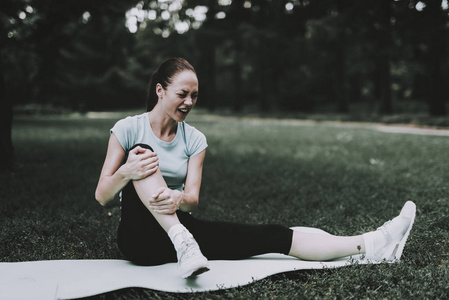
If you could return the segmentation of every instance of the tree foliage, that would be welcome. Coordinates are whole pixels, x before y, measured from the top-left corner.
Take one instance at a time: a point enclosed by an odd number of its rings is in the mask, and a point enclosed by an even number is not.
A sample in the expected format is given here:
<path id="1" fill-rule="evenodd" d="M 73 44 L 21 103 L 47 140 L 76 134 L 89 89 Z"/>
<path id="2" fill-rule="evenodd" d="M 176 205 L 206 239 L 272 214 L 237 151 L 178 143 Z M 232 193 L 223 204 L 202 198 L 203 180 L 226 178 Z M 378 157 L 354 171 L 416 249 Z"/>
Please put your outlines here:
<path id="1" fill-rule="evenodd" d="M 14 105 L 28 102 L 47 103 L 79 110 L 116 108 L 142 105 L 146 92 L 146 83 L 155 67 L 164 59 L 173 56 L 184 56 L 197 67 L 201 85 L 201 99 L 203 105 L 212 109 L 227 107 L 237 111 L 245 109 L 315 111 L 326 110 L 347 112 L 356 107 L 365 107 L 366 111 L 385 113 L 399 112 L 410 103 L 426 103 L 431 115 L 445 115 L 448 97 L 444 84 L 448 78 L 448 8 L 442 5 L 448 1 L 384 0 L 380 1 L 330 0 L 259 0 L 143 0 L 114 1 L 24 0 L 4 0 L 0 6 L 2 79 L 6 88 L 3 98 Z"/>
<path id="2" fill-rule="evenodd" d="M 183 56 L 196 66 L 200 80 L 202 106 L 211 109 L 229 108 L 235 111 L 334 111 L 346 113 L 354 109 L 370 113 L 400 113 L 405 108 L 427 106 L 430 115 L 443 115 L 447 113 L 448 93 L 444 83 L 449 80 L 448 29 L 448 0 L 390 0 L 368 1 L 344 0 L 130 0 L 95 1 L 90 0 L 2 0 L 0 6 L 0 168 L 12 167 L 12 142 L 11 135 L 13 106 L 29 103 L 49 104 L 81 111 L 96 109 L 112 109 L 144 105 L 147 81 L 154 70 L 161 61 L 172 56 Z"/>

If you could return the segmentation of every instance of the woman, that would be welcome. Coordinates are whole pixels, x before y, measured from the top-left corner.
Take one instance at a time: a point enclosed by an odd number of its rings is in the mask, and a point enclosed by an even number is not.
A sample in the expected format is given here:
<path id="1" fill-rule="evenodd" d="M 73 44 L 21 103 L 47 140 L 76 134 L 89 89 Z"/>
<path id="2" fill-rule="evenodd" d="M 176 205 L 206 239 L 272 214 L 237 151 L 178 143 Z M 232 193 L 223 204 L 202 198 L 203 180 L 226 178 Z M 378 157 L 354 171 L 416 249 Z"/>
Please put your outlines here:
<path id="1" fill-rule="evenodd" d="M 195 105 L 198 97 L 198 80 L 194 68 L 183 58 L 172 58 L 161 64 L 150 80 L 147 113 L 119 120 L 111 130 L 107 153 L 95 194 L 98 202 L 104 205 L 121 191 L 122 212 L 118 233 L 118 246 L 126 258 L 138 264 L 153 265 L 177 261 L 182 278 L 194 276 L 208 270 L 208 259 L 240 259 L 266 253 L 281 253 L 306 260 L 326 260 L 364 253 L 368 259 L 380 260 L 385 259 L 390 260 L 400 257 L 414 220 L 416 208 L 412 202 L 407 202 L 399 215 L 375 231 L 356 236 L 342 237 L 299 232 L 279 225 L 255 225 L 201 221 L 188 214 L 198 205 L 203 163 L 207 144 L 205 135 L 183 121 Z"/>

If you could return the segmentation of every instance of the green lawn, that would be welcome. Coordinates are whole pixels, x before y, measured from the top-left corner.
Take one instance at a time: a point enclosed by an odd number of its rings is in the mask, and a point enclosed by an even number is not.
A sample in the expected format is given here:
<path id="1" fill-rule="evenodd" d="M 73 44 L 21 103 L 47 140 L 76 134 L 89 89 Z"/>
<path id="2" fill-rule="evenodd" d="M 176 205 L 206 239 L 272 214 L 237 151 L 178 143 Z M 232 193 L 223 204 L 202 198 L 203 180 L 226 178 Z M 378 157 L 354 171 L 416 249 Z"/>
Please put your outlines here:
<path id="1" fill-rule="evenodd" d="M 448 254 L 449 222 L 449 137 L 439 137 L 405 134 L 382 133 L 369 128 L 346 126 L 331 127 L 325 124 L 301 124 L 271 120 L 227 118 L 211 118 L 198 114 L 190 116 L 189 123 L 202 131 L 208 138 L 209 146 L 206 157 L 200 203 L 195 215 L 206 219 L 319 227 L 332 233 L 344 235 L 358 234 L 374 229 L 396 214 L 407 200 L 415 201 L 418 208 L 416 221 L 400 264 L 392 264 L 353 266 L 331 270 L 293 272 L 268 278 L 240 288 L 208 293 L 180 295 L 141 289 L 127 289 L 95 297 L 99 299 L 177 299 L 181 298 L 210 299 L 248 299 L 381 298 L 446 299 L 449 294 Z M 106 150 L 109 130 L 120 115 L 109 118 L 16 117 L 14 124 L 13 136 L 17 164 L 13 173 L 0 173 L 0 258 L 2 262 L 57 259 L 81 259 L 122 258 L 116 244 L 116 230 L 119 218 L 119 201 L 106 208 L 100 206 L 94 199 L 94 192 Z"/>

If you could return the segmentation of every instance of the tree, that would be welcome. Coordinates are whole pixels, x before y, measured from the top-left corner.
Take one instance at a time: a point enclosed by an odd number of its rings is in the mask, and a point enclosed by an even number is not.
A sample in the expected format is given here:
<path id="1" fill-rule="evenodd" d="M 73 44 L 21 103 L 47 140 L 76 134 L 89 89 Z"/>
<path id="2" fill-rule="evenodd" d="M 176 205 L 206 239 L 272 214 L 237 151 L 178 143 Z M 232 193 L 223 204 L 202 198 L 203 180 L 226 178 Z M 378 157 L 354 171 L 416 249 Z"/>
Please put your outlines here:
<path id="1" fill-rule="evenodd" d="M 6 86 L 4 72 L 4 66 L 0 64 L 0 171 L 4 169 L 12 169 L 13 157 L 12 130 L 12 104 L 6 96 Z"/>
<path id="2" fill-rule="evenodd" d="M 25 12 L 20 10 L 25 8 L 26 1 L 2 1 L 0 4 L 0 170 L 11 169 L 13 165 L 12 123 L 13 119 L 13 109 L 12 96 L 7 88 L 11 78 L 16 76 L 21 73 L 21 66 L 13 63 L 18 63 L 17 57 L 24 52 L 15 50 L 19 47 L 24 45 L 16 38 L 27 37 L 29 33 L 25 25 L 21 20 Z M 21 83 L 26 85 L 27 78 Z M 5 70 L 10 70 L 11 74 L 7 74 Z M 16 12 L 21 12 L 20 15 Z"/>
<path id="3" fill-rule="evenodd" d="M 346 93 L 345 94 L 346 74 L 346 46 L 345 27 L 346 19 L 345 21 L 347 10 L 345 4 L 343 0 L 337 0 L 338 28 L 336 43 L 336 53 L 335 58 L 336 60 L 335 65 L 336 67 L 334 88 L 337 107 L 337 112 L 345 113 L 349 110 Z"/>
<path id="4" fill-rule="evenodd" d="M 128 6 L 119 5 L 109 2 L 100 7 L 90 7 L 88 12 L 84 12 L 84 17 L 67 26 L 69 31 L 73 32 L 71 40 L 58 46 L 60 58 L 55 62 L 55 72 L 52 76 L 53 80 L 53 94 L 61 105 L 70 107 L 75 110 L 93 110 L 107 107 L 111 109 L 119 107 L 123 107 L 138 103 L 138 95 L 135 88 L 133 77 L 128 68 L 129 60 L 133 55 L 132 51 L 135 41 L 135 36 L 129 32 L 125 25 L 125 12 Z M 49 90 L 46 95 L 51 95 Z"/>
<path id="5" fill-rule="evenodd" d="M 206 107 L 211 110 L 215 110 L 217 106 L 216 98 L 217 94 L 216 69 L 217 71 L 216 60 L 216 54 L 217 40 L 221 34 L 217 30 L 217 21 L 215 18 L 216 13 L 217 13 L 215 0 L 208 0 L 207 3 L 208 10 L 206 16 L 206 20 L 196 34 L 197 43 L 201 53 L 198 62 L 198 67 L 200 75 L 201 85 L 201 101 L 204 101 Z"/>
<path id="6" fill-rule="evenodd" d="M 391 45 L 391 16 L 392 18 L 391 0 L 380 0 L 379 19 L 378 42 L 377 52 L 378 50 L 378 70 L 380 93 L 380 112 L 384 114 L 392 114 L 391 82 L 391 77 L 390 54 L 392 46 Z"/>
<path id="7" fill-rule="evenodd" d="M 58 1 L 48 0 L 35 1 L 27 0 L 5 0 L 0 3 L 0 69 L 0 109 L 1 113 L 0 130 L 0 168 L 11 166 L 13 153 L 11 138 L 13 104 L 26 101 L 31 98 L 42 103 L 58 101 L 68 95 L 67 90 L 61 91 L 57 89 L 61 79 L 60 74 L 70 72 L 62 63 L 61 53 L 71 45 L 83 42 L 73 40 L 86 24 L 82 22 L 84 14 L 88 13 L 95 18 L 111 18 L 111 23 L 125 30 L 124 24 L 125 12 L 136 1 L 109 1 L 105 4 L 97 1 L 82 0 L 76 1 L 62 0 Z M 91 36 L 100 32 L 91 31 Z"/>
<path id="8" fill-rule="evenodd" d="M 430 115 L 437 116 L 446 115 L 446 104 L 448 96 L 445 84 L 447 81 L 447 76 L 443 67 L 447 66 L 447 38 L 448 34 L 447 29 L 448 17 L 448 13 L 442 10 L 440 2 L 430 0 L 425 2 L 426 6 L 423 11 L 424 25 L 428 48 L 426 59 L 428 78 L 428 105 Z"/>
<path id="9" fill-rule="evenodd" d="M 244 6 L 244 0 L 237 0 L 232 3 L 227 16 L 230 28 L 227 29 L 227 38 L 231 40 L 233 45 L 233 53 L 234 51 L 232 68 L 233 86 L 234 90 L 232 108 L 236 113 L 242 110 L 245 98 L 243 95 L 242 73 L 243 59 L 244 55 L 243 50 L 243 39 L 244 31 L 246 27 L 246 23 L 250 17 L 250 13 Z"/>

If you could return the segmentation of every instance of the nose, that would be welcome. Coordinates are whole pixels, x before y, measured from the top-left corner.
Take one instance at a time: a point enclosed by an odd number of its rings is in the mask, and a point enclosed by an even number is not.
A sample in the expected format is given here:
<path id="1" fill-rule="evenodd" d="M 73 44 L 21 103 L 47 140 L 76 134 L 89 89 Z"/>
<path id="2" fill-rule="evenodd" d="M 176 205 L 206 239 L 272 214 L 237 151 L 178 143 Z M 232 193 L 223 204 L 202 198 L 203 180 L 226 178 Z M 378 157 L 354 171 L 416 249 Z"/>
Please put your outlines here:
<path id="1" fill-rule="evenodd" d="M 185 99 L 184 103 L 187 105 L 193 105 L 193 101 L 191 96 L 187 96 Z"/>

